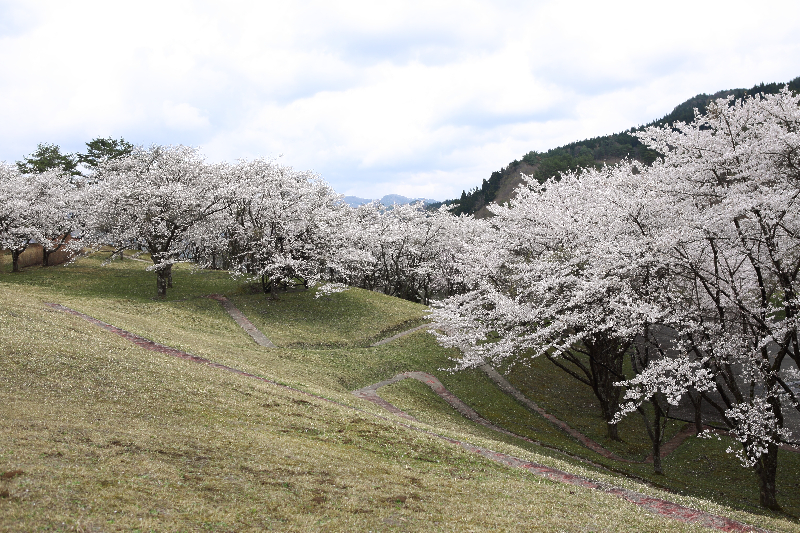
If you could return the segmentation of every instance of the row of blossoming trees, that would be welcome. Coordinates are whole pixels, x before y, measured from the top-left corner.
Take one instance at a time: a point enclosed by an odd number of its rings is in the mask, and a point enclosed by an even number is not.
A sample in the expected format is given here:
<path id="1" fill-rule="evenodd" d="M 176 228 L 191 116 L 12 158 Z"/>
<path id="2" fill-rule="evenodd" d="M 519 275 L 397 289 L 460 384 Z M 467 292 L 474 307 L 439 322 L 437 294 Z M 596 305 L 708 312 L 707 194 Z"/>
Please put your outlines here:
<path id="1" fill-rule="evenodd" d="M 638 410 L 647 417 L 657 471 L 664 416 L 685 395 L 695 404 L 699 422 L 701 401 L 711 408 L 742 446 L 733 452 L 758 475 L 761 505 L 778 509 L 775 485 L 779 444 L 791 437 L 784 418 L 800 409 L 796 387 L 800 357 L 798 330 L 800 255 L 800 98 L 786 91 L 780 95 L 719 101 L 690 124 L 676 123 L 670 128 L 649 128 L 638 134 L 641 141 L 664 156 L 648 168 L 628 162 L 605 168 L 564 175 L 557 181 L 523 186 L 509 206 L 492 206 L 495 216 L 484 238 L 466 251 L 470 260 L 461 261 L 469 290 L 438 303 L 432 317 L 442 344 L 461 349 L 460 368 L 511 358 L 546 357 L 592 387 L 602 407 L 612 439 L 621 416 Z M 632 354 L 633 377 L 622 372 L 625 354 Z"/>
<path id="2" fill-rule="evenodd" d="M 112 246 L 116 252 L 134 248 L 150 253 L 157 282 L 157 296 L 164 297 L 172 282 L 172 267 L 178 261 L 192 261 L 200 265 L 226 268 L 235 274 L 260 280 L 266 292 L 274 293 L 278 287 L 300 283 L 307 286 L 322 281 L 330 282 L 322 291 L 340 290 L 350 284 L 425 303 L 434 295 L 450 295 L 459 287 L 451 256 L 458 248 L 454 239 L 464 232 L 475 236 L 483 223 L 465 217 L 455 218 L 446 211 L 428 212 L 419 205 L 386 207 L 373 203 L 355 209 L 345 205 L 329 185 L 312 172 L 300 172 L 270 160 L 241 161 L 235 164 L 209 164 L 196 149 L 183 146 L 151 146 L 101 160 L 82 177 L 55 169 L 26 173 L 8 164 L 0 167 L 0 248 L 11 251 L 13 270 L 18 271 L 17 257 L 32 243 L 40 243 L 48 253 L 65 245 L 63 236 L 71 234 L 81 237 L 72 246 Z"/>
<path id="3" fill-rule="evenodd" d="M 194 148 L 153 146 L 99 162 L 87 179 L 77 180 L 52 171 L 28 176 L 8 166 L 0 167 L 0 244 L 17 255 L 33 239 L 54 248 L 65 233 L 76 232 L 87 242 L 149 251 L 160 297 L 166 295 L 174 262 L 188 259 L 260 280 L 266 293 L 286 284 L 326 282 L 321 293 L 358 286 L 425 303 L 436 296 L 432 318 L 440 344 L 461 349 L 457 368 L 544 356 L 595 392 L 612 439 L 622 416 L 639 411 L 653 443 L 654 467 L 660 473 L 660 449 L 666 418 L 683 397 L 693 404 L 698 431 L 703 429 L 703 407 L 712 409 L 741 445 L 732 452 L 758 475 L 762 506 L 778 508 L 775 485 L 779 444 L 791 438 L 784 416 L 800 409 L 793 383 L 799 381 L 798 278 L 800 267 L 800 99 L 787 91 L 779 95 L 720 101 L 692 123 L 643 130 L 639 139 L 664 157 L 648 168 L 631 162 L 569 174 L 543 184 L 527 182 L 507 206 L 491 206 L 495 217 L 483 221 L 410 206 L 349 208 L 320 177 L 264 160 L 209 165 Z"/>

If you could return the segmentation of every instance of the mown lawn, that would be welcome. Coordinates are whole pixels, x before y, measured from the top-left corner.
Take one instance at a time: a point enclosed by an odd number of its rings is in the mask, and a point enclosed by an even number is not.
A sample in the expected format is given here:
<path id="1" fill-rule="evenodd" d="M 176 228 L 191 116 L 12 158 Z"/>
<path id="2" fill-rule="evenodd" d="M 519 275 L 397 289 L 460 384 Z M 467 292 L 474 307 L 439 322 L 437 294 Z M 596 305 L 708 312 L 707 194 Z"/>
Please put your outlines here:
<path id="1" fill-rule="evenodd" d="M 283 294 L 276 300 L 267 297 L 263 294 L 233 294 L 231 299 L 237 307 L 248 315 L 251 321 L 279 347 L 321 348 L 330 347 L 364 347 L 393 334 L 423 323 L 425 310 L 423 306 L 395 298 L 388 298 L 381 294 L 353 287 L 342 293 L 316 298 L 313 290 L 300 291 Z"/>
<path id="2" fill-rule="evenodd" d="M 550 531 L 692 531 L 698 528 L 652 516 L 609 495 L 551 483 L 474 456 L 442 440 L 372 416 L 386 413 L 348 393 L 406 370 L 428 370 L 483 415 L 516 432 L 601 464 L 602 460 L 503 394 L 479 371 L 449 374 L 451 352 L 441 348 L 423 331 L 372 349 L 370 342 L 421 322 L 425 307 L 357 289 L 315 300 L 311 292 L 284 293 L 277 303 L 249 293 L 224 272 L 198 271 L 179 264 L 174 275 L 175 287 L 164 301 L 154 300 L 155 277 L 145 263 L 126 260 L 103 264 L 108 255 L 98 254 L 63 267 L 33 268 L 11 275 L 4 256 L 0 270 L 0 530 L 169 531 L 317 530 Z M 381 390 L 381 394 L 418 417 L 430 431 L 664 497 L 661 492 L 618 477 L 558 452 L 495 434 L 460 417 L 424 385 L 407 380 Z M 247 378 L 142 349 L 73 316 L 49 310 L 43 302 L 59 302 L 145 337 L 340 402 L 333 403 Z M 778 530 L 800 530 L 796 522 L 762 513 L 752 514 L 752 496 L 747 489 L 721 495 L 705 488 L 667 496 L 684 503 Z M 700 441 L 678 451 L 660 482 L 697 486 L 689 472 L 714 465 L 716 477 L 734 471 L 747 474 L 719 452 L 717 441 Z M 280 347 L 267 350 L 256 345 L 207 294 L 225 293 Z M 690 464 L 708 456 L 710 463 Z"/>

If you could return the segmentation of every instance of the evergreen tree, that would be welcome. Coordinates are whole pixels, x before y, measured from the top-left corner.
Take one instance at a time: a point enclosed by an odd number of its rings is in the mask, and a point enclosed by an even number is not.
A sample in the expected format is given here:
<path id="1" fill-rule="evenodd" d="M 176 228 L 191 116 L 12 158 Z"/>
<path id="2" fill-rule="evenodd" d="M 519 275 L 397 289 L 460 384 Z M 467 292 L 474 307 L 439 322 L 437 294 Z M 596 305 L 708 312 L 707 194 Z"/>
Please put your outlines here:
<path id="1" fill-rule="evenodd" d="M 103 138 L 98 137 L 86 143 L 87 149 L 85 154 L 77 154 L 77 162 L 85 165 L 91 168 L 95 168 L 103 162 L 112 159 L 116 159 L 127 155 L 131 153 L 134 147 L 132 144 L 123 139 Z"/>
<path id="2" fill-rule="evenodd" d="M 44 143 L 39 143 L 36 150 L 33 154 L 27 156 L 21 161 L 15 162 L 19 172 L 24 174 L 41 173 L 51 170 L 60 170 L 71 175 L 77 175 L 81 173 L 77 170 L 78 162 L 76 156 L 72 154 L 62 154 L 59 145 Z"/>

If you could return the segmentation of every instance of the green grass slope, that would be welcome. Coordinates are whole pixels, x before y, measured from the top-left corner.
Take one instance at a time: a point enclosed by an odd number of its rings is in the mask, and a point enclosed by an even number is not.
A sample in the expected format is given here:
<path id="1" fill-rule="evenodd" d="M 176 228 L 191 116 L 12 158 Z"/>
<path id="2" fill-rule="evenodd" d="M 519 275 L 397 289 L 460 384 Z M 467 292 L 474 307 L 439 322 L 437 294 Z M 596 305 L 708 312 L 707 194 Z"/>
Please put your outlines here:
<path id="1" fill-rule="evenodd" d="M 287 293 L 277 303 L 249 293 L 225 273 L 176 267 L 175 287 L 166 300 L 154 301 L 154 276 L 141 261 L 115 261 L 104 265 L 107 254 L 97 254 L 63 267 L 34 268 L 12 275 L 5 255 L 0 263 L 0 531 L 700 531 L 699 527 L 657 517 L 608 494 L 555 483 L 483 459 L 437 437 L 408 428 L 376 406 L 353 397 L 350 391 L 412 369 L 430 372 L 487 418 L 552 446 L 540 447 L 496 434 L 461 417 L 422 384 L 407 380 L 380 390 L 381 395 L 416 416 L 426 430 L 776 530 L 800 531 L 796 522 L 785 517 L 748 512 L 749 499 L 741 506 L 709 493 L 666 494 L 568 456 L 553 447 L 599 463 L 603 461 L 500 392 L 481 372 L 444 373 L 452 353 L 437 346 L 428 333 L 420 332 L 372 349 L 368 345 L 374 340 L 422 322 L 425 307 L 366 291 L 353 290 L 315 300 L 310 292 Z M 229 372 L 145 350 L 82 319 L 46 308 L 45 302 L 57 302 L 153 340 L 335 401 L 331 402 Z M 271 350 L 257 346 L 207 294 L 227 294 L 279 347 Z M 675 459 L 692 462 L 704 447 Z"/>

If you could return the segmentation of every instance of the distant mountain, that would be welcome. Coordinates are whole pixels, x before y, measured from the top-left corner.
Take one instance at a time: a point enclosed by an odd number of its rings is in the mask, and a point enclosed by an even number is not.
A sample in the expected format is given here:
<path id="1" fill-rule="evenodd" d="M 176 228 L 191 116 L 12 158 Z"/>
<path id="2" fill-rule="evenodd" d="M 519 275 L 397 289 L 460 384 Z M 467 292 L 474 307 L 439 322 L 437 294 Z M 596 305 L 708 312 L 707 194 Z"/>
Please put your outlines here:
<path id="1" fill-rule="evenodd" d="M 492 173 L 489 179 L 484 179 L 481 186 L 468 191 L 463 191 L 459 199 L 447 200 L 444 204 L 453 205 L 451 211 L 456 214 L 473 214 L 479 218 L 491 215 L 485 206 L 493 202 L 502 203 L 510 200 L 516 188 L 522 181 L 520 174 L 532 175 L 540 184 L 561 172 L 604 163 L 615 163 L 626 157 L 650 164 L 658 156 L 657 152 L 648 149 L 631 134 L 647 126 L 638 126 L 619 133 L 575 142 L 540 153 L 533 151 L 523 156 L 521 160 L 514 160 L 505 167 Z M 704 113 L 708 104 L 714 100 L 732 95 L 737 98 L 760 93 L 777 94 L 787 83 L 762 83 L 750 89 L 736 89 L 720 91 L 711 95 L 700 94 L 676 106 L 671 113 L 647 125 L 665 125 L 680 121 L 689 122 L 694 119 L 694 108 Z M 789 89 L 800 93 L 800 76 L 788 82 Z"/>
<path id="2" fill-rule="evenodd" d="M 352 207 L 357 207 L 371 202 L 373 200 L 358 197 L 354 196 L 346 196 L 342 199 L 344 203 Z"/>
<path id="3" fill-rule="evenodd" d="M 437 203 L 437 201 L 429 199 L 419 198 L 412 199 L 398 194 L 390 194 L 383 197 L 379 200 L 384 206 L 389 206 L 397 204 L 402 205 L 411 203 L 422 202 L 426 205 Z M 352 207 L 357 207 L 372 202 L 372 199 L 366 199 L 354 196 L 345 196 L 343 199 L 344 202 Z"/>

